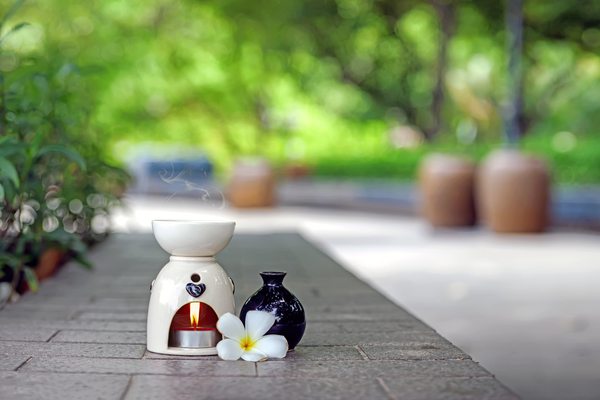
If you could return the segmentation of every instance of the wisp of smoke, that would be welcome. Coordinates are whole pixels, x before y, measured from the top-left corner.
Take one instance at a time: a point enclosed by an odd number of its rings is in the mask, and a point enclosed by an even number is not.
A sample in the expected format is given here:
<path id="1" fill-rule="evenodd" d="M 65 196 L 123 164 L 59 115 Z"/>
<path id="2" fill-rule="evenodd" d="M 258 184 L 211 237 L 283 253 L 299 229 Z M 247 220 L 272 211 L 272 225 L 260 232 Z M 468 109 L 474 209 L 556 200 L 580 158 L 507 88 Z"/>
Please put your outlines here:
<path id="1" fill-rule="evenodd" d="M 202 184 L 196 183 L 189 179 L 184 178 L 188 172 L 186 168 L 176 173 L 174 163 L 172 161 L 170 171 L 166 169 L 159 170 L 159 176 L 162 181 L 169 185 L 178 184 L 183 184 L 183 189 L 174 191 L 169 197 L 168 201 L 177 195 L 184 193 L 188 194 L 197 192 L 201 201 L 214 206 L 215 208 L 222 209 L 225 207 L 225 197 L 222 191 L 212 184 L 208 191 L 206 184 Z M 206 171 L 203 171 L 204 176 L 207 176 Z"/>

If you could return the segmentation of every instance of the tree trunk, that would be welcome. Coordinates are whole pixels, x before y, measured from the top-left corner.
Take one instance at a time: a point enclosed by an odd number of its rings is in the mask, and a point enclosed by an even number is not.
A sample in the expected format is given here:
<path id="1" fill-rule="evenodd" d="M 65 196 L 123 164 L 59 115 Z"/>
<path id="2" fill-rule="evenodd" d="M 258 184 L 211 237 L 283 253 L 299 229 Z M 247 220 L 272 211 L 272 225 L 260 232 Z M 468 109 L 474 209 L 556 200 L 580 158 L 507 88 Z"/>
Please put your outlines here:
<path id="1" fill-rule="evenodd" d="M 513 146 L 517 144 L 522 134 L 523 122 L 523 98 L 522 75 L 522 53 L 523 31 L 523 0 L 507 0 L 506 18 L 507 44 L 507 55 L 508 61 L 507 76 L 508 98 L 504 110 L 504 128 L 506 141 L 509 146 Z"/>
<path id="2" fill-rule="evenodd" d="M 433 97 L 431 105 L 432 123 L 430 127 L 425 132 L 426 138 L 431 141 L 439 132 L 443 127 L 444 123 L 443 116 L 443 109 L 445 93 L 444 88 L 444 79 L 447 67 L 447 56 L 449 43 L 454 32 L 455 20 L 455 8 L 452 2 L 447 0 L 434 0 L 433 5 L 438 16 L 439 26 L 439 41 L 436 71 L 436 82 L 433 91 Z"/>
<path id="3" fill-rule="evenodd" d="M 6 102 L 6 98 L 5 81 L 4 74 L 0 72 L 0 137 L 7 133 L 6 124 L 6 109 L 7 111 Z"/>

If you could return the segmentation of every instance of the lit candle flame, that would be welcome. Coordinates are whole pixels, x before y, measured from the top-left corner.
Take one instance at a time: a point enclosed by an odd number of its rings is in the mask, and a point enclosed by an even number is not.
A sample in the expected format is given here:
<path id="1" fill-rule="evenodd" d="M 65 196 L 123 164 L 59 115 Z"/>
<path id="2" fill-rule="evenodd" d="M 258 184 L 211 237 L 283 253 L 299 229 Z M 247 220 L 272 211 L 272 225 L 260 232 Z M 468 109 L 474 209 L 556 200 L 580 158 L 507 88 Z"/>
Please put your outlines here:
<path id="1" fill-rule="evenodd" d="M 191 326 L 195 328 L 198 327 L 199 322 L 200 306 L 200 302 L 191 302 L 190 305 L 190 322 Z"/>

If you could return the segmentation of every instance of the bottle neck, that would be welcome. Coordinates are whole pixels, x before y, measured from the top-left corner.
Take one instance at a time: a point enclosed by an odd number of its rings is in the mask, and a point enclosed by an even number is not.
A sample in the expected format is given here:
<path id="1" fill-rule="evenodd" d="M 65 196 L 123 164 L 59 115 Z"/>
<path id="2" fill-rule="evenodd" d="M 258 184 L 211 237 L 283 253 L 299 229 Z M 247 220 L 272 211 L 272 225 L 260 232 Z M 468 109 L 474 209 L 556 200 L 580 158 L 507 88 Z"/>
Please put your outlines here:
<path id="1" fill-rule="evenodd" d="M 261 272 L 260 274 L 263 280 L 265 286 L 282 286 L 283 281 L 287 273 L 283 272 L 278 272 L 270 271 L 268 272 Z"/>

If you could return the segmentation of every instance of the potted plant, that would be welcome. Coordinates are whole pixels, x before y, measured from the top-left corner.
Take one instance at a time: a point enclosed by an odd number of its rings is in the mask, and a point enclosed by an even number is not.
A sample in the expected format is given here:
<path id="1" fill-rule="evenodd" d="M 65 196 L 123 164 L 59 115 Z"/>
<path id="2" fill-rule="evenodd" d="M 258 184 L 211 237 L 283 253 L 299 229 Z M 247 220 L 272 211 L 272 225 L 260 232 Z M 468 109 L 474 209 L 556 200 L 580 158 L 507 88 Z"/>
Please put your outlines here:
<path id="1" fill-rule="evenodd" d="M 55 49 L 47 47 L 34 56 L 27 55 L 28 63 L 9 72 L 0 71 L 0 308 L 8 300 L 27 290 L 36 291 L 39 281 L 51 276 L 66 260 L 74 259 L 87 268 L 91 267 L 85 256 L 88 246 L 105 237 L 108 229 L 108 210 L 122 192 L 129 179 L 125 172 L 104 162 L 97 138 L 88 135 L 89 101 L 83 101 L 89 92 L 79 80 L 78 69 L 60 57 Z M 0 38 L 0 52 L 8 52 L 4 48 L 7 36 L 28 25 L 18 22 Z M 3 25 L 18 9 L 22 2 L 17 0 L 0 21 Z M 11 56 L 17 59 L 22 55 L 11 50 Z M 77 148 L 66 143 L 76 143 Z"/>
<path id="2" fill-rule="evenodd" d="M 0 251 L 0 258 L 2 265 L 0 280 L 10 283 L 13 293 L 27 289 L 36 290 L 39 279 L 44 279 L 52 275 L 67 255 L 79 260 L 83 265 L 90 266 L 84 255 L 86 248 L 80 237 L 74 234 L 64 224 L 72 211 L 60 206 L 56 201 L 61 190 L 57 181 L 66 176 L 74 176 L 78 170 L 85 171 L 85 162 L 76 151 L 64 145 L 42 145 L 43 136 L 38 133 L 27 144 L 14 136 L 5 136 L 0 141 L 0 213 L 1 217 L 0 236 L 2 240 Z M 59 227 L 59 218 L 63 219 L 63 226 Z"/>

